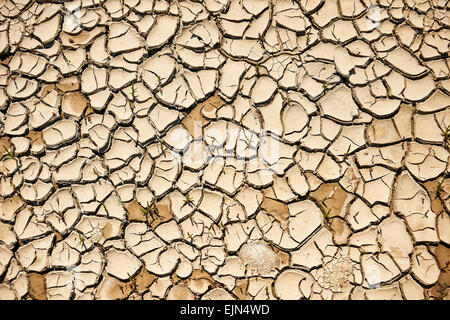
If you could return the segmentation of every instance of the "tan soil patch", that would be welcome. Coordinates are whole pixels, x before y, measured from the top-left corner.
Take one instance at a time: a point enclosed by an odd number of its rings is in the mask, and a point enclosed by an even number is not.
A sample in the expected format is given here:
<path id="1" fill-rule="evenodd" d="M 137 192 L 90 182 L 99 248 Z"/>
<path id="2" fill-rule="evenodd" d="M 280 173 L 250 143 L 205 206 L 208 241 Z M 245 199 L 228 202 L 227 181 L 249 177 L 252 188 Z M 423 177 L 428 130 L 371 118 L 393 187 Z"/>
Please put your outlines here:
<path id="1" fill-rule="evenodd" d="M 236 280 L 236 285 L 232 292 L 232 293 L 236 295 L 236 297 L 240 300 L 251 300 L 252 298 L 250 294 L 248 292 L 248 280 L 246 279 L 240 279 Z"/>
<path id="2" fill-rule="evenodd" d="M 45 98 L 50 92 L 56 88 L 57 87 L 53 84 L 49 85 L 46 85 L 42 86 L 41 90 L 39 94 L 42 98 Z"/>
<path id="3" fill-rule="evenodd" d="M 158 277 L 155 275 L 149 273 L 145 267 L 142 267 L 140 271 L 134 278 L 136 282 L 136 291 L 140 292 L 141 293 L 148 289 L 147 288 L 151 286 L 151 285 Z"/>
<path id="4" fill-rule="evenodd" d="M 141 210 L 142 208 L 136 199 L 135 199 L 129 203 L 126 207 L 126 211 L 128 212 L 128 220 L 131 221 L 145 222 L 146 220 L 144 215 Z"/>
<path id="5" fill-rule="evenodd" d="M 78 77 L 74 76 L 73 76 L 69 78 L 64 78 L 56 85 L 58 89 L 59 89 L 64 92 L 75 91 L 80 89 L 80 81 Z"/>
<path id="6" fill-rule="evenodd" d="M 46 286 L 45 275 L 37 274 L 39 273 L 30 272 L 29 274 L 28 272 L 29 282 L 29 293 L 32 298 L 38 300 L 47 300 L 46 292 L 47 290 Z"/>
<path id="7" fill-rule="evenodd" d="M 9 55 L 2 60 L 0 60 L 0 64 L 3 64 L 8 65 L 10 61 L 13 57 L 13 55 Z"/>
<path id="8" fill-rule="evenodd" d="M 165 198 L 156 204 L 157 212 L 157 216 L 155 220 L 151 223 L 151 226 L 153 230 L 159 225 L 165 222 L 167 222 L 173 219 L 174 218 L 171 209 L 170 204 L 170 200 L 169 198 Z"/>
<path id="9" fill-rule="evenodd" d="M 429 181 L 428 181 L 423 184 L 426 189 L 427 190 L 430 197 L 431 203 L 431 210 L 437 214 L 444 211 L 440 197 L 441 197 L 445 198 L 444 193 L 445 195 L 445 191 L 443 189 L 437 197 L 437 192 L 438 186 L 442 179 L 440 176 L 439 178 Z"/>
<path id="10" fill-rule="evenodd" d="M 126 207 L 128 214 L 128 220 L 131 221 L 145 222 L 149 223 L 153 230 L 159 225 L 165 222 L 167 222 L 173 219 L 173 215 L 170 206 L 170 198 L 165 198 L 156 204 L 157 214 L 152 215 L 148 214 L 147 219 L 142 211 L 143 207 L 138 203 L 136 199 L 130 202 Z"/>
<path id="11" fill-rule="evenodd" d="M 277 221 L 282 222 L 286 222 L 289 218 L 289 210 L 287 205 L 280 201 L 274 200 L 267 197 L 263 197 L 265 198 L 261 204 L 261 208 L 274 217 Z"/>

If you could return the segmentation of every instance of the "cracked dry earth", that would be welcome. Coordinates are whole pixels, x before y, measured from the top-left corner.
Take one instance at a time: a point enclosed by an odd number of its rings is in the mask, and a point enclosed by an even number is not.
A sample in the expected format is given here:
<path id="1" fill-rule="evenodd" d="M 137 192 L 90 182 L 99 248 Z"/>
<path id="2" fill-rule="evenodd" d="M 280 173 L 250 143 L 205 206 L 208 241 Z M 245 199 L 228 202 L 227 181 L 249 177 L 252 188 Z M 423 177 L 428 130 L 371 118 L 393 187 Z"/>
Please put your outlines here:
<path id="1" fill-rule="evenodd" d="M 192 1 L 140 0 L 90 0 L 66 1 L 0 0 L 0 299 L 448 299 L 450 278 L 450 188 L 449 169 L 450 117 L 449 1 L 439 0 L 216 0 Z"/>

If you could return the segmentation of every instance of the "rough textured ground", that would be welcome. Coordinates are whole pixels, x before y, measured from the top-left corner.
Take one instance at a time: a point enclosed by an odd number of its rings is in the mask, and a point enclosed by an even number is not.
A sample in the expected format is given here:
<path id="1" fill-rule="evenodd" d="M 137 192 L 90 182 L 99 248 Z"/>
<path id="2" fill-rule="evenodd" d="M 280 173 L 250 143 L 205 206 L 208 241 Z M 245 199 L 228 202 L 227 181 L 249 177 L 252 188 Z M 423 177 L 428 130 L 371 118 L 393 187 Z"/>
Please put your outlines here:
<path id="1" fill-rule="evenodd" d="M 448 299 L 450 263 L 449 145 L 450 141 L 449 1 L 439 0 L 218 0 L 190 1 L 140 0 L 84 0 L 67 2 L 22 0 L 0 0 L 0 299 L 430 299 Z"/>

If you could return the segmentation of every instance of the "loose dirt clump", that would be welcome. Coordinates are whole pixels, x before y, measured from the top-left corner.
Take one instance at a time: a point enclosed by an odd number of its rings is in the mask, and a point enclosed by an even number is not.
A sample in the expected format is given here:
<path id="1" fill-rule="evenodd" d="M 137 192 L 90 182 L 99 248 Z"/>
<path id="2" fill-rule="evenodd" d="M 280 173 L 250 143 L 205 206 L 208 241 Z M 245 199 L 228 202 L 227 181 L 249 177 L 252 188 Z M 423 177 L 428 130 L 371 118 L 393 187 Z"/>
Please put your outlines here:
<path id="1" fill-rule="evenodd" d="M 32 298 L 38 300 L 47 300 L 47 296 L 46 294 L 47 290 L 46 286 L 45 275 L 40 274 L 32 272 L 31 271 L 28 275 L 29 279 L 29 293 Z"/>

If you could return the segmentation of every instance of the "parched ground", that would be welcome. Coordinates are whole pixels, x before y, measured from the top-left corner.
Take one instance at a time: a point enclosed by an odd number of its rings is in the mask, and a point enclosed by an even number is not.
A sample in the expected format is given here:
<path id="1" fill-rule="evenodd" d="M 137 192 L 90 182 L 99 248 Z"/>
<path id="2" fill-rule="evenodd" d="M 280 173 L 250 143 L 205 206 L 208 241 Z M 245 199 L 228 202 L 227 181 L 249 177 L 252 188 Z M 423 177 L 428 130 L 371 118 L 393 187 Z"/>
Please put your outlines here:
<path id="1" fill-rule="evenodd" d="M 196 1 L 166 0 L 80 0 L 74 1 L 0 0 L 0 299 L 449 299 L 450 251 L 449 147 L 450 143 L 450 1 L 441 0 L 215 0 Z"/>

